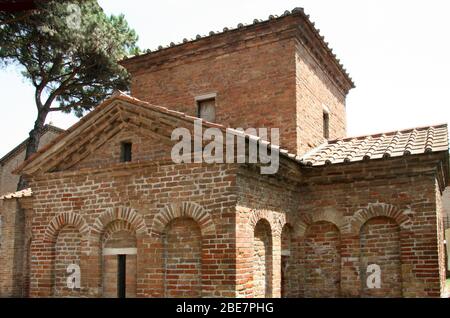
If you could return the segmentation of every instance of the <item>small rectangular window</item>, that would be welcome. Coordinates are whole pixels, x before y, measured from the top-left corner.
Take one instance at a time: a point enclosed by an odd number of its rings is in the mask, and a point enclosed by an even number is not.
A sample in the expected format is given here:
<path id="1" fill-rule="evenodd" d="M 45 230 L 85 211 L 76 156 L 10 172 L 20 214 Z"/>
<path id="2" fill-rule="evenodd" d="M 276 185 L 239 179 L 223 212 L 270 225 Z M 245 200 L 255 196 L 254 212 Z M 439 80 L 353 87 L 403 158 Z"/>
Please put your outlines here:
<path id="1" fill-rule="evenodd" d="M 198 100 L 197 103 L 197 117 L 201 118 L 206 121 L 213 122 L 215 122 L 215 105 L 216 103 L 215 98 L 211 98 L 203 100 Z"/>
<path id="2" fill-rule="evenodd" d="M 132 159 L 132 143 L 130 142 L 122 142 L 121 145 L 121 156 L 120 158 L 121 162 L 130 162 Z"/>
<path id="3" fill-rule="evenodd" d="M 329 139 L 329 113 L 325 112 L 323 112 L 323 136 L 325 139 Z"/>

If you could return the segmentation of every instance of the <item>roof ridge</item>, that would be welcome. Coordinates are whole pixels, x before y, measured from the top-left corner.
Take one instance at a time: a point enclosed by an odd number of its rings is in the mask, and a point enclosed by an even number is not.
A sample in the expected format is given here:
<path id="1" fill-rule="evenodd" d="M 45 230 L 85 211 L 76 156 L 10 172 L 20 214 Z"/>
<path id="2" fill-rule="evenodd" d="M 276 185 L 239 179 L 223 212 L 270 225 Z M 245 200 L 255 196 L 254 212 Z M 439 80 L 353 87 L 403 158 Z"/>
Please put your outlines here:
<path id="1" fill-rule="evenodd" d="M 444 126 L 448 126 L 448 123 L 444 122 L 437 124 L 420 126 L 416 127 L 412 127 L 398 130 L 393 130 L 385 132 L 380 132 L 369 134 L 350 136 L 329 140 L 329 144 L 334 143 L 340 141 L 348 141 L 354 139 L 359 139 L 367 137 L 373 137 L 379 135 L 388 135 L 398 133 L 408 133 L 413 131 L 414 130 L 423 130 L 431 128 L 440 128 Z"/>
<path id="2" fill-rule="evenodd" d="M 448 128 L 447 124 L 435 125 L 397 131 L 393 133 L 384 133 L 359 137 L 340 139 L 332 142 L 320 149 L 316 149 L 314 153 L 309 153 L 303 158 L 303 162 L 309 166 L 322 166 L 330 164 L 348 163 L 353 162 L 369 160 L 405 157 L 409 155 L 419 155 L 431 153 L 445 152 L 448 157 L 449 143 Z"/>

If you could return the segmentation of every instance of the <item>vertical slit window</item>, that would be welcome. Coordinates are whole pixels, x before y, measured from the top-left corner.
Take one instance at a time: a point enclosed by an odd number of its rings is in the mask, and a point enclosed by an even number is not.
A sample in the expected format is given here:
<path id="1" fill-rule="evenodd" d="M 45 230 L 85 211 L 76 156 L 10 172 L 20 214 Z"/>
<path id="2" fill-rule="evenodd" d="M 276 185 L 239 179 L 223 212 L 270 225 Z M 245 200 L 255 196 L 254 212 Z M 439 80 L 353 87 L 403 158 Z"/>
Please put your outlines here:
<path id="1" fill-rule="evenodd" d="M 121 156 L 120 158 L 121 162 L 130 162 L 132 159 L 132 143 L 130 142 L 122 142 L 121 145 Z"/>

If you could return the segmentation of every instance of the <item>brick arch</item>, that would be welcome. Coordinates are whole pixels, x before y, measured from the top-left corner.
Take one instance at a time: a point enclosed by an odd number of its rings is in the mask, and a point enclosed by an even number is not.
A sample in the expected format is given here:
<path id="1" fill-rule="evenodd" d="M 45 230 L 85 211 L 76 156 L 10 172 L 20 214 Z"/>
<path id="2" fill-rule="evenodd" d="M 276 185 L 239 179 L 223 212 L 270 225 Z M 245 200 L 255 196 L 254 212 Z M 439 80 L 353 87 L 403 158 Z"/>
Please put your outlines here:
<path id="1" fill-rule="evenodd" d="M 182 217 L 190 217 L 198 223 L 200 227 L 202 236 L 209 235 L 213 235 L 215 232 L 215 226 L 211 216 L 204 208 L 196 203 L 190 202 L 183 202 L 181 203 L 176 203 L 168 205 L 161 209 L 159 213 L 154 217 L 153 222 L 151 229 L 151 234 L 157 236 L 161 236 L 169 222 L 177 218 Z"/>
<path id="2" fill-rule="evenodd" d="M 369 207 L 358 210 L 349 221 L 348 226 L 352 233 L 357 234 L 365 223 L 369 220 L 376 217 L 387 217 L 393 219 L 399 226 L 401 230 L 410 230 L 412 224 L 411 219 L 407 214 L 406 211 L 403 211 L 392 205 L 384 203 L 375 203 L 367 205 Z"/>
<path id="3" fill-rule="evenodd" d="M 302 237 L 305 236 L 307 228 L 314 223 L 321 222 L 328 222 L 336 226 L 341 233 L 348 232 L 348 227 L 342 214 L 334 209 L 325 209 L 320 211 L 309 214 L 304 214 L 300 217 L 296 218 L 292 222 L 295 233 Z"/>
<path id="4" fill-rule="evenodd" d="M 267 210 L 249 210 L 252 211 L 248 223 L 250 230 L 254 230 L 257 223 L 262 219 L 268 222 L 270 226 L 272 231 L 272 235 L 275 237 L 281 237 L 282 230 L 284 226 L 287 222 L 286 214 Z"/>
<path id="5" fill-rule="evenodd" d="M 72 212 L 62 212 L 54 217 L 50 222 L 47 227 L 44 234 L 44 238 L 46 241 L 55 243 L 59 232 L 63 227 L 68 226 L 72 226 L 76 228 L 80 232 L 81 236 L 87 238 L 89 234 L 90 228 L 85 220 L 80 214 Z"/>
<path id="6" fill-rule="evenodd" d="M 110 222 L 106 227 L 103 233 L 102 240 L 103 242 L 107 242 L 115 232 L 124 231 L 128 232 L 133 235 L 136 235 L 136 231 L 133 225 L 130 223 L 124 220 L 117 220 Z"/>
<path id="7" fill-rule="evenodd" d="M 97 217 L 93 225 L 92 229 L 92 233 L 96 235 L 100 236 L 105 233 L 109 224 L 115 221 L 121 220 L 126 222 L 130 224 L 134 229 L 137 236 L 143 235 L 147 232 L 147 228 L 143 217 L 135 210 L 131 208 L 127 207 L 118 207 L 114 208 L 111 208 L 105 211 Z"/>

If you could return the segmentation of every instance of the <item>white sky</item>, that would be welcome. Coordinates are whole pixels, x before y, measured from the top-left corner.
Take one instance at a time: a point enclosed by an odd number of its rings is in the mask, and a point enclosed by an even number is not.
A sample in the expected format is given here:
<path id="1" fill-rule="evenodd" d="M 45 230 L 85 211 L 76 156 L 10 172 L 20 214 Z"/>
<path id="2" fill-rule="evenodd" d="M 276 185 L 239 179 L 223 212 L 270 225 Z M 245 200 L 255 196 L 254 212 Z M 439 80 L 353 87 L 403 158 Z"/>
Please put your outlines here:
<path id="1" fill-rule="evenodd" d="M 299 0 L 295 1 L 285 0 L 230 0 L 226 1 L 208 0 L 183 1 L 179 0 L 152 1 L 132 0 L 99 0 L 106 13 L 124 13 L 130 25 L 136 30 L 140 37 L 139 46 L 144 49 L 181 41 L 184 37 L 193 38 L 196 34 L 207 35 L 210 30 L 219 31 L 225 26 L 236 26 L 239 22 L 251 23 L 254 18 L 265 19 L 271 14 L 282 14 L 286 9 L 291 10 L 295 7 L 303 7 L 351 75 L 357 87 L 349 92 L 347 103 L 348 135 L 359 135 L 446 122 L 450 120 L 449 84 L 450 66 L 450 1 L 442 0 L 415 1 L 397 0 Z M 1 104 L 0 109 L 0 157 L 26 138 L 33 124 L 36 113 L 33 98 L 34 88 L 24 80 L 17 69 L 11 67 L 0 71 Z M 78 120 L 74 116 L 53 113 L 47 120 L 60 127 L 67 128 Z"/>

